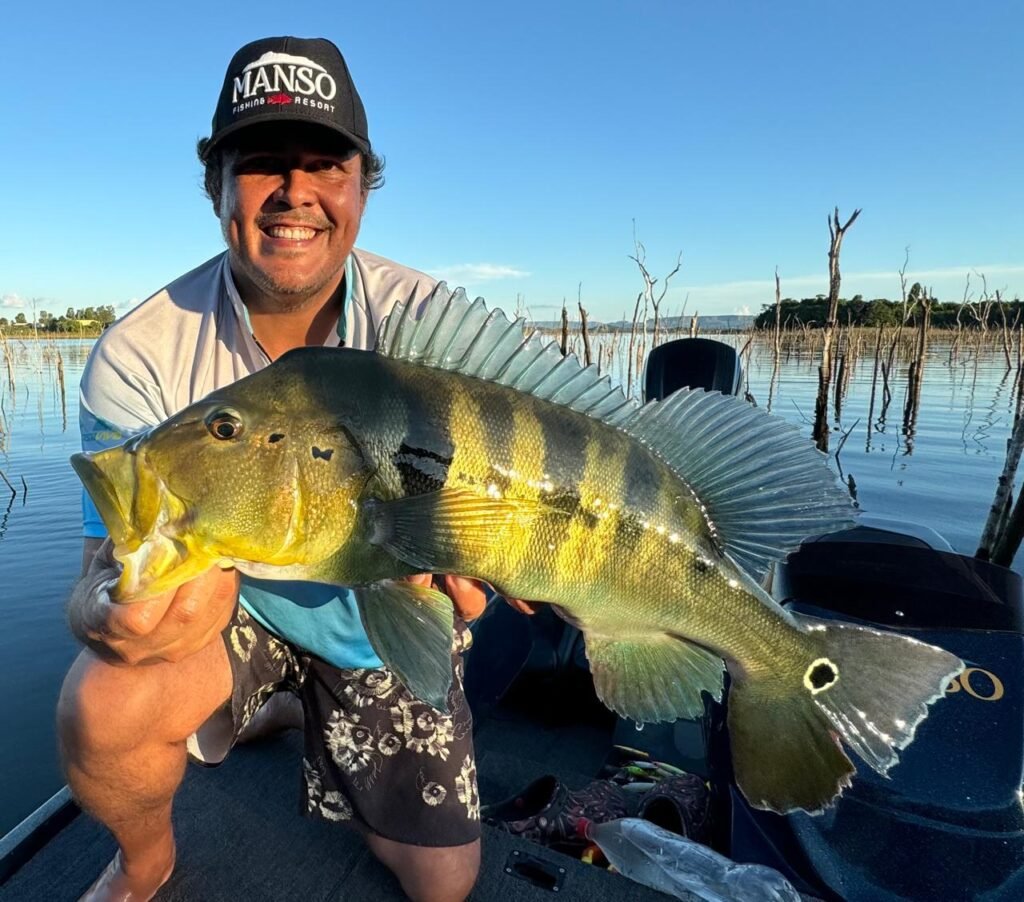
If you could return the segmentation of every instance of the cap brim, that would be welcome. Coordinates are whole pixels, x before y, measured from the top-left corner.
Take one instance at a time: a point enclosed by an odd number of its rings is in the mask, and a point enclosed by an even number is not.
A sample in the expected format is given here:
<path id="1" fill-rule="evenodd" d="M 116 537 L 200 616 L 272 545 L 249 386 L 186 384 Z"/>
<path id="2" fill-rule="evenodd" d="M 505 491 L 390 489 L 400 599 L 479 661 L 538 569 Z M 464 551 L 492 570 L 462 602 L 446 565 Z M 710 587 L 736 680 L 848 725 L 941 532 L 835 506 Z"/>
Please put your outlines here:
<path id="1" fill-rule="evenodd" d="M 319 127 L 325 130 L 345 137 L 362 154 L 368 153 L 370 149 L 369 142 L 338 126 L 304 116 L 291 114 L 279 110 L 257 113 L 230 124 L 219 131 L 206 145 L 200 159 L 205 163 L 214 151 L 227 138 L 249 126 L 270 123 L 301 123 Z"/>

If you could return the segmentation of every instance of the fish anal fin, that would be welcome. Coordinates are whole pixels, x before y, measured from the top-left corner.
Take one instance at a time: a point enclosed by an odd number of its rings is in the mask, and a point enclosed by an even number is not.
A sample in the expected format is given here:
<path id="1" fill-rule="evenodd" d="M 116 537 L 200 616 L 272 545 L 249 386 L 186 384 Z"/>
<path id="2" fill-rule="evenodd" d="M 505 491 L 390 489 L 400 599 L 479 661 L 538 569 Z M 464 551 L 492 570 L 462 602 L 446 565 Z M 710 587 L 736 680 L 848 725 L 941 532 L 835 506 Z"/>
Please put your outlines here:
<path id="1" fill-rule="evenodd" d="M 657 722 L 699 717 L 706 710 L 702 692 L 717 700 L 721 698 L 724 666 L 721 659 L 707 650 L 681 639 L 662 633 L 620 639 L 585 631 L 586 649 L 597 694 L 604 704 L 622 716 L 639 722 Z"/>
<path id="2" fill-rule="evenodd" d="M 354 588 L 360 615 L 371 645 L 379 657 L 413 695 L 443 712 L 448 711 L 448 695 L 452 680 L 451 650 L 453 639 L 453 608 L 449 598 L 436 590 L 409 582 L 388 580 Z"/>

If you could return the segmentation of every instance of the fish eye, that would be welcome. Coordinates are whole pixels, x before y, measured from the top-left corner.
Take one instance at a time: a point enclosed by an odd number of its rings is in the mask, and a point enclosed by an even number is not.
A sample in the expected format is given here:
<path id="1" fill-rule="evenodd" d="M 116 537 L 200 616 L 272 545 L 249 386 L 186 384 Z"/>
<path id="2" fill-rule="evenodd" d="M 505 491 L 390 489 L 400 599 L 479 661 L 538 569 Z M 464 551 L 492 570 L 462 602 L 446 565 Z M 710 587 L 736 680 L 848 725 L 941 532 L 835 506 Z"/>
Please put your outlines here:
<path id="1" fill-rule="evenodd" d="M 206 425 L 211 435 L 218 440 L 228 440 L 237 438 L 243 433 L 243 424 L 237 413 L 232 410 L 221 409 L 210 415 L 206 420 Z"/>

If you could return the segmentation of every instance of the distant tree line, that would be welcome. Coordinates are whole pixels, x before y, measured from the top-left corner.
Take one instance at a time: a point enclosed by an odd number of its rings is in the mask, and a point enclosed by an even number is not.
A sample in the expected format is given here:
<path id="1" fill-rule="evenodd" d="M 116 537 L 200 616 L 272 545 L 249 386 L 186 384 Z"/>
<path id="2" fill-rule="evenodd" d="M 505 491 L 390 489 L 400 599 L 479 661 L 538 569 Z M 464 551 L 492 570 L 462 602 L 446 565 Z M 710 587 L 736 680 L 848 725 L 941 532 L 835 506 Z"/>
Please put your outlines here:
<path id="1" fill-rule="evenodd" d="M 100 331 L 116 319 L 116 314 L 113 305 L 103 305 L 98 307 L 74 308 L 69 307 L 63 315 L 57 315 L 40 309 L 34 326 L 41 332 L 58 333 L 75 333 Z M 0 328 L 16 325 L 33 326 L 28 321 L 25 313 L 19 312 L 12 321 L 0 316 Z"/>
<path id="2" fill-rule="evenodd" d="M 931 306 L 931 326 L 938 328 L 1000 328 L 1004 320 L 1012 324 L 1020 321 L 1023 306 L 1021 300 L 1002 301 L 987 297 L 979 301 L 944 302 L 933 300 Z M 883 298 L 867 300 L 859 294 L 850 299 L 840 299 L 837 320 L 842 325 L 869 327 L 896 325 L 905 319 L 914 324 L 926 291 L 916 282 L 908 293 L 906 303 Z M 813 298 L 798 300 L 787 298 L 781 301 L 781 322 L 784 326 L 823 327 L 828 317 L 828 296 L 818 295 Z M 767 304 L 755 320 L 756 328 L 773 328 L 775 321 L 775 303 Z"/>

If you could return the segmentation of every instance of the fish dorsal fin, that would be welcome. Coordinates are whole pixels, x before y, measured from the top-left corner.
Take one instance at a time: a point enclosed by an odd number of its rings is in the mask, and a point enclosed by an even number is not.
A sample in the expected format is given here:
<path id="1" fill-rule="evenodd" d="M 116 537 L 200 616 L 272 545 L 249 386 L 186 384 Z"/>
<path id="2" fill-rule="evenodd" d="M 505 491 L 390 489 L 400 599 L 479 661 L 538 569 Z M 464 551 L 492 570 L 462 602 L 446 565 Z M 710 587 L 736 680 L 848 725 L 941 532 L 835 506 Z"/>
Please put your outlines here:
<path id="1" fill-rule="evenodd" d="M 733 560 L 755 579 L 762 580 L 771 564 L 795 549 L 803 538 L 852 526 L 855 512 L 847 492 L 839 487 L 826 459 L 796 427 L 735 397 L 699 390 L 680 389 L 664 401 L 653 401 L 641 407 L 593 366 L 583 367 L 573 354 L 563 357 L 557 344 L 527 330 L 525 319 L 511 320 L 499 309 L 489 311 L 481 297 L 471 303 L 461 287 L 452 293 L 442 281 L 425 301 L 398 304 L 383 324 L 375 350 L 385 356 L 489 380 L 573 409 L 622 430 L 645 445 L 679 475 L 700 502 L 716 539 Z"/>
<path id="2" fill-rule="evenodd" d="M 650 448 L 686 481 L 703 506 L 718 541 L 733 560 L 757 580 L 762 580 L 773 562 L 783 558 L 809 536 L 852 527 L 856 511 L 847 492 L 841 488 L 827 464 L 827 456 L 817 450 L 796 426 L 736 398 L 705 390 L 681 388 L 664 400 L 649 402 L 622 425 L 623 430 Z"/>
<path id="3" fill-rule="evenodd" d="M 420 302 L 400 302 L 382 325 L 375 350 L 384 356 L 443 369 L 491 381 L 564 406 L 612 425 L 618 425 L 639 409 L 640 404 L 626 398 L 620 387 L 613 385 L 607 376 L 601 376 L 594 365 L 583 367 L 574 355 L 562 356 L 558 344 L 528 330 L 525 319 L 510 321 L 500 308 L 488 311 L 482 297 L 471 303 L 462 288 L 450 291 L 442 281 L 429 297 Z"/>

